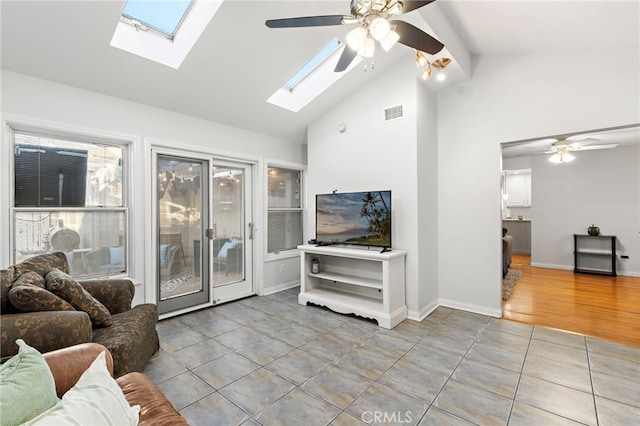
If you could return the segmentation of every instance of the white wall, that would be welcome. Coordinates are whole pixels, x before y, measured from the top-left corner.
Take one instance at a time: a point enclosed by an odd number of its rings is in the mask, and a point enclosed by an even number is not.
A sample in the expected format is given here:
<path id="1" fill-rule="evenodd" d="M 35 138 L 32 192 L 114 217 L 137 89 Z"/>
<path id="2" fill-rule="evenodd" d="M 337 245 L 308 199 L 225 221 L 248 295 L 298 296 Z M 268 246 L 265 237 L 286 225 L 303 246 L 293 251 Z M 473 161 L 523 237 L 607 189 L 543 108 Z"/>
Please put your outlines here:
<path id="1" fill-rule="evenodd" d="M 573 269 L 573 234 L 586 234 L 591 223 L 599 227 L 602 235 L 616 235 L 618 239 L 618 255 L 629 255 L 629 261 L 618 260 L 618 274 L 640 276 L 640 247 L 638 235 L 638 222 L 640 218 L 640 144 L 605 150 L 577 152 L 574 162 L 558 165 L 547 162 L 547 156 L 532 157 L 532 197 L 535 201 L 532 207 L 532 265 L 568 269 Z"/>
<path id="2" fill-rule="evenodd" d="M 471 81 L 453 87 L 441 93 L 438 100 L 438 194 L 439 295 L 441 304 L 500 316 L 501 245 L 500 198 L 501 143 L 591 129 L 606 128 L 640 122 L 640 106 L 638 101 L 640 93 L 638 51 L 617 54 L 598 53 L 596 61 L 592 54 L 491 55 L 477 58 Z M 613 78 L 611 64 L 616 64 Z"/>
<path id="3" fill-rule="evenodd" d="M 118 137 L 134 141 L 132 149 L 132 164 L 133 198 L 131 207 L 132 223 L 133 278 L 141 282 L 142 286 L 136 289 L 136 303 L 141 303 L 151 280 L 148 276 L 151 270 L 146 264 L 144 253 L 152 252 L 151 240 L 147 226 L 150 206 L 152 202 L 150 187 L 150 173 L 146 172 L 150 163 L 150 141 L 160 141 L 181 149 L 191 149 L 240 159 L 245 158 L 257 163 L 258 185 L 255 189 L 254 209 L 258 223 L 262 223 L 264 211 L 262 184 L 266 175 L 266 159 L 302 164 L 306 163 L 306 147 L 302 144 L 293 144 L 268 136 L 147 106 L 6 71 L 1 72 L 3 121 L 26 122 L 70 131 L 74 130 Z M 2 202 L 0 213 L 0 259 L 3 267 L 10 264 L 9 242 L 10 158 L 10 142 L 6 128 L 2 133 L 0 198 Z M 261 281 L 264 264 L 263 250 L 266 226 L 258 226 L 255 253 L 255 279 Z M 264 280 L 275 287 L 283 281 L 291 282 L 292 278 L 289 273 Z"/>
<path id="4" fill-rule="evenodd" d="M 418 275 L 419 295 L 418 313 L 413 315 L 412 318 L 421 319 L 438 306 L 438 175 L 439 171 L 437 151 L 437 120 L 438 116 L 437 105 L 437 95 L 429 89 L 426 83 L 418 79 L 417 90 L 417 108 L 418 114 L 417 119 L 418 137 L 417 141 L 418 219 L 418 232 L 416 236 L 419 249 L 417 256 L 419 267 Z"/>
<path id="5" fill-rule="evenodd" d="M 315 194 L 331 192 L 335 186 L 339 192 L 375 190 L 392 190 L 392 244 L 394 248 L 407 250 L 406 267 L 406 298 L 410 315 L 417 315 L 420 310 L 420 295 L 418 240 L 419 225 L 418 214 L 418 164 L 416 116 L 417 112 L 416 69 L 412 61 L 405 61 L 366 83 L 373 90 L 362 90 L 351 96 L 309 125 L 308 132 L 308 230 L 310 237 L 315 236 Z M 404 118 L 384 123 L 384 109 L 403 104 Z M 346 123 L 347 130 L 342 134 L 338 131 L 339 123 Z"/>

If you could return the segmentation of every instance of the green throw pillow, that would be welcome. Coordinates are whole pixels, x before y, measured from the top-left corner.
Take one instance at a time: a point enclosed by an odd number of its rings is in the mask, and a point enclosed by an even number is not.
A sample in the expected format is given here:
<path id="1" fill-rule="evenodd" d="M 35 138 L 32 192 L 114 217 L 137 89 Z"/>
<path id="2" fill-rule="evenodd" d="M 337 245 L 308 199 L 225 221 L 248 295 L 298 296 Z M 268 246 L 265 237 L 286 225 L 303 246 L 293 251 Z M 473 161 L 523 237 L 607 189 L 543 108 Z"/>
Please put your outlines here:
<path id="1" fill-rule="evenodd" d="M 67 274 L 55 268 L 49 271 L 45 277 L 47 289 L 68 302 L 77 310 L 85 311 L 89 316 L 93 327 L 107 327 L 112 325 L 112 320 L 111 315 L 107 308 L 97 300 L 75 280 Z"/>
<path id="2" fill-rule="evenodd" d="M 21 338 L 16 341 L 19 348 L 19 353 L 0 366 L 0 424 L 4 426 L 18 425 L 30 420 L 56 405 L 58 400 L 53 376 L 45 360 L 37 350 L 27 345 Z"/>

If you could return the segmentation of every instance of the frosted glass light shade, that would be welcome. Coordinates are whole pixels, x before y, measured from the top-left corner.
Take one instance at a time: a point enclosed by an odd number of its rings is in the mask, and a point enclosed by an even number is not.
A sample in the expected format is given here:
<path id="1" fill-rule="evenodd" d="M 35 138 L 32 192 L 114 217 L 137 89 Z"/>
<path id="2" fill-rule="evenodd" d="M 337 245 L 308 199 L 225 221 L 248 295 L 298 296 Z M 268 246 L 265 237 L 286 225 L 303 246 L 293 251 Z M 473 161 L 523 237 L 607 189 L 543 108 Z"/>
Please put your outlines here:
<path id="1" fill-rule="evenodd" d="M 390 24 L 386 19 L 379 17 L 373 20 L 370 25 L 369 29 L 371 36 L 375 40 L 379 41 L 385 38 L 389 33 L 391 29 Z"/>
<path id="2" fill-rule="evenodd" d="M 555 164 L 566 163 L 573 161 L 575 158 L 575 156 L 568 152 L 555 152 L 549 159 L 549 161 Z"/>
<path id="3" fill-rule="evenodd" d="M 428 63 L 427 59 L 423 53 L 419 51 L 417 51 L 416 54 L 416 65 L 420 68 L 424 66 Z"/>
<path id="4" fill-rule="evenodd" d="M 389 31 L 389 32 L 386 37 L 379 41 L 382 48 L 386 51 L 389 51 L 395 44 L 399 39 L 399 35 L 394 31 Z"/>
<path id="5" fill-rule="evenodd" d="M 361 56 L 367 58 L 373 57 L 374 56 L 375 48 L 375 40 L 371 38 L 366 38 L 365 42 L 364 43 L 357 53 Z"/>
<path id="6" fill-rule="evenodd" d="M 346 39 L 348 46 L 353 50 L 358 51 L 363 45 L 367 37 L 367 31 L 362 27 L 358 27 L 348 33 Z"/>

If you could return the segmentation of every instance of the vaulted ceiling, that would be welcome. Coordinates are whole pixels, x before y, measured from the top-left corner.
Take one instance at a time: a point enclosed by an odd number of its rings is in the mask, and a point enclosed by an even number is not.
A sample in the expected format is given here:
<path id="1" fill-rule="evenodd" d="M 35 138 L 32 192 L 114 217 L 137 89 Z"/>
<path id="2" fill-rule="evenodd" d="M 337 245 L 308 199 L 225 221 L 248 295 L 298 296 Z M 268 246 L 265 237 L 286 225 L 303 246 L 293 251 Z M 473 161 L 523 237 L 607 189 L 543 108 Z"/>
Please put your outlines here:
<path id="1" fill-rule="evenodd" d="M 364 88 L 380 73 L 398 61 L 414 61 L 415 50 L 398 44 L 388 54 L 379 49 L 374 58 L 376 69 L 365 72 L 359 65 L 299 112 L 294 113 L 266 103 L 266 99 L 315 53 L 334 36 L 344 41 L 350 26 L 286 29 L 268 29 L 263 22 L 268 19 L 298 16 L 349 14 L 349 0 L 263 1 L 226 0 L 212 20 L 180 68 L 176 70 L 113 48 L 109 44 L 124 6 L 125 0 L 101 1 L 1 1 L 1 65 L 4 69 L 221 123 L 262 133 L 293 142 L 305 143 L 306 125 L 344 98 Z M 475 55 L 554 52 L 558 53 L 593 52 L 595 62 L 600 51 L 636 52 L 640 51 L 639 23 L 640 9 L 638 1 L 482 1 L 439 0 L 406 15 L 407 20 L 431 33 L 446 45 L 457 46 L 457 54 Z M 460 72 L 444 88 L 470 76 Z"/>

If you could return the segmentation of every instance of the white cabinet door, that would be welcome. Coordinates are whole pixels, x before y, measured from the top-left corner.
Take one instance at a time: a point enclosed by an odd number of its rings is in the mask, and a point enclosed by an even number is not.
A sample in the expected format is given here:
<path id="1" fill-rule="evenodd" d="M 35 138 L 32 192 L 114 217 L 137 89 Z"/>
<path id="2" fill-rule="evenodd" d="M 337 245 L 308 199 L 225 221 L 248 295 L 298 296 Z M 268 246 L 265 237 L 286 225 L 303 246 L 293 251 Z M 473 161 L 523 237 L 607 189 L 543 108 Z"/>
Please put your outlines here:
<path id="1" fill-rule="evenodd" d="M 531 176 L 530 172 L 523 172 L 516 174 L 507 174 L 506 179 L 506 191 L 508 195 L 508 200 L 507 202 L 508 206 L 529 206 L 531 203 Z"/>

